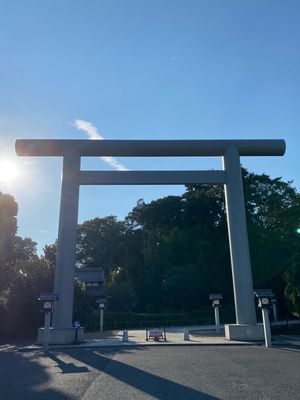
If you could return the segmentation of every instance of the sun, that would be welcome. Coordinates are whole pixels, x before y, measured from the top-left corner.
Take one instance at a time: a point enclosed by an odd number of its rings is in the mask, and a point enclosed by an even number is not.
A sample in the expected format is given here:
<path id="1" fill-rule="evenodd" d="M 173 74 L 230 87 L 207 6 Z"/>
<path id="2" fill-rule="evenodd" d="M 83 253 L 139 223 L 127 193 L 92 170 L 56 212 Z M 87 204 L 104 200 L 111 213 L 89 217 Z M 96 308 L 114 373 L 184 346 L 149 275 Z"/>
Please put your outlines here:
<path id="1" fill-rule="evenodd" d="M 5 182 L 10 182 L 14 180 L 17 176 L 18 174 L 18 170 L 15 164 L 12 162 L 8 160 L 0 160 L 0 181 Z"/>

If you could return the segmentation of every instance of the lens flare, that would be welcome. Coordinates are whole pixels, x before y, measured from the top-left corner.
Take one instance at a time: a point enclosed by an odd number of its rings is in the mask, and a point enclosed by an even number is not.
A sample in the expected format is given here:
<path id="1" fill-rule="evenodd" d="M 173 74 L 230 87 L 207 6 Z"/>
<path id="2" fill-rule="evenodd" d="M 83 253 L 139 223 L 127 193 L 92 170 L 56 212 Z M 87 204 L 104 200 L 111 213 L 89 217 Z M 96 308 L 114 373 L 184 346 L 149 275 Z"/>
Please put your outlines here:
<path id="1" fill-rule="evenodd" d="M 6 160 L 0 160 L 0 181 L 5 182 L 9 182 L 15 179 L 18 174 L 18 170 L 16 166 L 13 162 Z"/>

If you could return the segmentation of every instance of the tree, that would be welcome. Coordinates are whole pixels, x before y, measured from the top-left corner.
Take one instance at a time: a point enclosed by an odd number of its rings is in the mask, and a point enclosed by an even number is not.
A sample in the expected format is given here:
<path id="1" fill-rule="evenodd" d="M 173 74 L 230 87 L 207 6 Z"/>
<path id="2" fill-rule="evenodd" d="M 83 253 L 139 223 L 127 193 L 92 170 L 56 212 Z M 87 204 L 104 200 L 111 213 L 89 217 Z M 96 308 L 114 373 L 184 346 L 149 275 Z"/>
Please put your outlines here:
<path id="1" fill-rule="evenodd" d="M 264 281 L 283 272 L 291 263 L 296 251 L 296 239 L 294 234 L 297 222 L 300 220 L 300 196 L 290 182 L 285 182 L 280 178 L 273 179 L 264 174 L 258 175 L 243 169 L 243 175 L 247 217 L 254 283 L 257 287 Z"/>
<path id="2" fill-rule="evenodd" d="M 229 281 L 229 292 L 231 287 L 228 244 L 224 246 L 222 240 L 225 229 L 224 220 L 224 203 L 222 203 L 219 189 L 215 187 L 197 185 L 188 187 L 186 192 L 181 196 L 170 196 L 145 204 L 141 199 L 126 220 L 128 228 L 127 233 L 136 238 L 129 246 L 139 243 L 131 253 L 140 254 L 134 260 L 130 260 L 126 263 L 131 281 L 137 294 L 137 306 L 139 310 L 154 311 L 166 310 L 177 311 L 179 306 L 183 309 L 194 309 L 207 302 L 208 294 L 211 288 L 214 275 L 219 273 L 219 280 L 225 284 Z M 216 246 L 220 251 L 215 251 Z"/>
<path id="3" fill-rule="evenodd" d="M 112 272 L 110 279 L 106 285 L 105 292 L 109 299 L 109 311 L 130 311 L 136 307 L 136 293 L 127 273 L 126 269 L 123 268 L 119 271 Z"/>
<path id="4" fill-rule="evenodd" d="M 294 258 L 294 262 L 286 271 L 284 275 L 285 281 L 286 282 L 285 295 L 287 299 L 289 307 L 291 312 L 295 313 L 300 318 L 300 247 L 298 250 Z"/>
<path id="5" fill-rule="evenodd" d="M 0 292 L 0 317 L 2 322 L 0 325 L 0 335 L 11 335 L 31 333 L 40 324 L 41 320 L 40 306 L 37 301 L 39 294 L 43 291 L 51 291 L 53 280 L 53 267 L 44 259 L 37 256 L 36 251 L 36 243 L 29 238 L 22 238 L 17 235 L 17 214 L 18 208 L 17 204 L 12 196 L 0 193 Z"/>
<path id="6" fill-rule="evenodd" d="M 42 256 L 54 269 L 56 260 L 57 244 L 57 240 L 54 244 L 46 245 L 45 245 L 43 249 L 44 255 Z"/>
<path id="7" fill-rule="evenodd" d="M 5 290 L 6 282 L 11 274 L 11 268 L 14 262 L 14 257 L 16 241 L 17 224 L 17 220 L 16 218 L 18 210 L 18 206 L 14 198 L 8 194 L 4 194 L 0 192 L 0 290 Z"/>
<path id="8" fill-rule="evenodd" d="M 78 264 L 85 267 L 102 267 L 104 270 L 106 278 L 108 278 L 111 272 L 118 269 L 119 266 L 122 259 L 122 246 L 123 226 L 122 222 L 117 221 L 116 216 L 110 216 L 103 218 L 96 218 L 85 222 L 78 226 L 77 257 Z"/>
<path id="9" fill-rule="evenodd" d="M 79 320 L 83 327 L 87 322 L 90 316 L 94 312 L 94 308 L 93 306 L 95 302 L 93 296 L 90 296 L 86 291 L 85 284 L 81 282 L 78 278 L 75 278 L 74 291 L 74 295 L 73 316 L 73 320 Z"/>

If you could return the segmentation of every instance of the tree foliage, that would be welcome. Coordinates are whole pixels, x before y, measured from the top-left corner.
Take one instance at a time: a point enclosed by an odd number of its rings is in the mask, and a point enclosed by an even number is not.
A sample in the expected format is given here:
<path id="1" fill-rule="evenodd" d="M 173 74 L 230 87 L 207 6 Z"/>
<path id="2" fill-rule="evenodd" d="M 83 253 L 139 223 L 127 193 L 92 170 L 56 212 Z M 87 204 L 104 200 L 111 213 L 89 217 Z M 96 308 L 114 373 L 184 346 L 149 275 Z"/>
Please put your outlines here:
<path id="1" fill-rule="evenodd" d="M 0 320 L 1 318 L 0 333 L 2 336 L 9 335 L 22 335 L 30 333 L 40 324 L 41 315 L 39 311 L 39 305 L 37 301 L 39 294 L 43 291 L 50 291 L 52 286 L 53 278 L 53 267 L 44 259 L 37 256 L 36 251 L 36 243 L 29 238 L 22 238 L 17 235 L 17 214 L 18 208 L 17 204 L 12 196 L 0 193 L 0 299 Z"/>
<path id="2" fill-rule="evenodd" d="M 271 179 L 270 177 L 264 174 L 260 175 L 255 174 L 243 169 L 244 187 L 246 203 L 246 209 L 248 220 L 248 227 L 254 282 L 259 285 L 265 280 L 276 275 L 286 269 L 291 263 L 296 250 L 296 242 L 295 229 L 300 217 L 300 196 L 295 189 L 291 186 L 291 182 L 285 182 L 280 178 Z"/>
<path id="3" fill-rule="evenodd" d="M 122 230 L 123 224 L 117 220 L 115 216 L 110 216 L 103 218 L 97 218 L 85 222 L 78 227 L 77 254 L 77 263 L 85 267 L 102 267 L 107 275 L 112 271 L 117 270 L 119 264 L 121 259 L 121 255 L 119 243 L 122 239 Z"/>
<path id="4" fill-rule="evenodd" d="M 294 261 L 290 267 L 289 267 L 285 273 L 285 279 L 286 283 L 285 294 L 288 300 L 288 304 L 291 310 L 300 318 L 300 247 L 298 250 L 295 256 Z"/>

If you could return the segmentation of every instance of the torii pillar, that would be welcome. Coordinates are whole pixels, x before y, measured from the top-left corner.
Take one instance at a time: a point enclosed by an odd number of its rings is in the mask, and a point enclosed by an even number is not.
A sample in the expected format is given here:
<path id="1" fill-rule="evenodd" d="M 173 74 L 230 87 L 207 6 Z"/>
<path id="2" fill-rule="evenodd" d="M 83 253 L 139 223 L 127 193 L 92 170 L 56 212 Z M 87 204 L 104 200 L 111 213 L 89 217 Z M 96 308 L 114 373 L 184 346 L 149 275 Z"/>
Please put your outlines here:
<path id="1" fill-rule="evenodd" d="M 63 156 L 63 171 L 56 266 L 55 271 L 55 291 L 60 295 L 54 311 L 53 327 L 50 339 L 52 343 L 68 343 L 74 340 L 72 324 L 76 240 L 79 194 L 79 185 L 138 185 L 161 184 L 213 184 L 224 185 L 229 238 L 236 318 L 236 324 L 225 325 L 226 338 L 238 340 L 255 340 L 264 338 L 262 325 L 257 325 L 253 292 L 253 286 L 242 180 L 240 162 L 240 156 L 282 156 L 285 152 L 285 140 L 145 140 L 39 140 L 16 140 L 16 153 L 21 156 Z M 221 156 L 223 160 L 223 170 L 205 171 L 80 171 L 81 156 L 212 156 Z"/>

